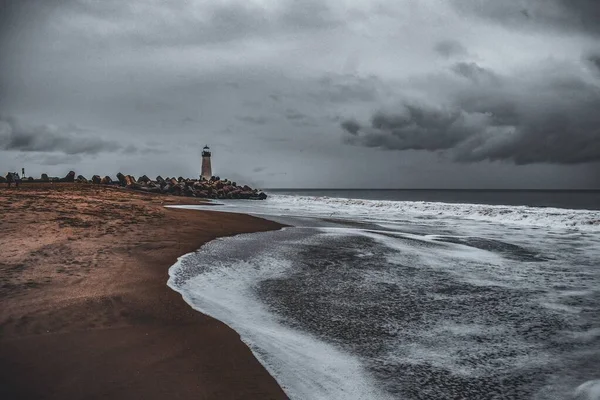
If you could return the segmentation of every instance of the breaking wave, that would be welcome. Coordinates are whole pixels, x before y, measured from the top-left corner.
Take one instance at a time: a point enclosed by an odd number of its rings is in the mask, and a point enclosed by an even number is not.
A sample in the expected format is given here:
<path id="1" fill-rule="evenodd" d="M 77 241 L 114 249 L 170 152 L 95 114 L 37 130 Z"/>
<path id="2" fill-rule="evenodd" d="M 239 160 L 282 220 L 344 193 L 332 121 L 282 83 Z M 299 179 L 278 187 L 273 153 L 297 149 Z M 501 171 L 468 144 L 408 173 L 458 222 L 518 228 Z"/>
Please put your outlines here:
<path id="1" fill-rule="evenodd" d="M 576 210 L 520 206 L 510 206 L 409 201 L 386 201 L 307 196 L 274 195 L 269 198 L 264 207 L 273 211 L 291 212 L 295 215 L 301 214 L 319 216 L 328 216 L 382 220 L 439 219 L 466 219 L 494 223 L 553 228 L 574 228 L 582 230 L 600 231 L 600 212 L 592 210 Z"/>

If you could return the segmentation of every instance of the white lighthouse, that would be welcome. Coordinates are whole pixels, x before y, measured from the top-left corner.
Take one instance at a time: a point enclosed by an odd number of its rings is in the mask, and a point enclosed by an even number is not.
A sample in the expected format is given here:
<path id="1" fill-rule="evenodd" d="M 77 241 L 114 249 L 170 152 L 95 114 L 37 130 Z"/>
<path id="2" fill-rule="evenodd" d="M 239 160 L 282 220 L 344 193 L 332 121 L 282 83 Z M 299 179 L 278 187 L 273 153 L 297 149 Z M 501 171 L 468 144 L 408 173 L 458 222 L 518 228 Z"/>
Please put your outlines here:
<path id="1" fill-rule="evenodd" d="M 211 153 L 210 148 L 206 145 L 203 149 L 202 154 L 201 175 L 200 175 L 202 179 L 208 180 L 212 177 L 211 158 Z"/>

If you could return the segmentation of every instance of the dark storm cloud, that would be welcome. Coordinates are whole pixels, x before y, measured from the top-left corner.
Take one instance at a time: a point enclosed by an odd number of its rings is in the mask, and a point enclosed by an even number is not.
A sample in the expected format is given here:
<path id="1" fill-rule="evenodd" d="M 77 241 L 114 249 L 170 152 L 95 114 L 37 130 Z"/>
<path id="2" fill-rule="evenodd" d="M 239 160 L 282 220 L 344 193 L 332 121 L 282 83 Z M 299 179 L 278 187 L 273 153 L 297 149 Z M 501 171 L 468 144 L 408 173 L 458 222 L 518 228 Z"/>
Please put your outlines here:
<path id="1" fill-rule="evenodd" d="M 422 105 L 405 103 L 395 112 L 378 112 L 371 117 L 369 128 L 363 128 L 351 120 L 342 122 L 342 128 L 353 135 L 345 140 L 352 144 L 359 144 L 369 147 L 377 147 L 392 150 L 423 150 L 434 151 L 451 149 L 475 134 L 483 125 L 485 116 L 467 113 L 461 110 L 448 108 L 444 109 Z"/>
<path id="2" fill-rule="evenodd" d="M 437 43 L 434 47 L 434 49 L 436 52 L 444 57 L 449 58 L 463 56 L 467 55 L 467 49 L 459 42 L 455 40 L 444 40 Z"/>
<path id="3" fill-rule="evenodd" d="M 587 33 L 600 36 L 600 1 L 596 0 L 532 0 L 510 1 L 486 0 L 454 0 L 454 4 L 460 9 L 483 16 L 507 25 L 518 28 L 546 28 Z"/>
<path id="4" fill-rule="evenodd" d="M 341 127 L 347 132 L 353 135 L 357 135 L 360 129 L 361 129 L 361 125 L 356 121 L 352 119 L 348 119 L 350 120 L 345 120 L 341 122 Z"/>
<path id="5" fill-rule="evenodd" d="M 21 125 L 14 117 L 0 117 L 0 149 L 27 152 L 60 152 L 71 155 L 76 154 L 96 154 L 102 152 L 106 152 L 118 150 L 122 147 L 117 142 L 94 137 L 86 130 L 73 125 L 69 125 L 63 128 L 59 128 L 47 125 L 29 127 Z"/>
<path id="6" fill-rule="evenodd" d="M 487 160 L 505 160 L 520 164 L 544 163 L 573 164 L 600 161 L 600 85 L 584 80 L 566 71 L 558 73 L 553 68 L 545 75 L 525 77 L 522 81 L 515 77 L 505 77 L 473 64 L 462 64 L 451 67 L 453 71 L 469 78 L 469 82 L 460 86 L 452 93 L 450 102 L 443 106 L 434 106 L 405 101 L 393 112 L 379 112 L 373 115 L 369 123 L 363 126 L 351 119 L 341 122 L 341 128 L 349 134 L 344 139 L 345 143 L 394 150 L 422 150 L 448 153 L 459 162 L 473 162 Z M 481 77 L 493 76 L 493 80 L 481 81 Z"/>

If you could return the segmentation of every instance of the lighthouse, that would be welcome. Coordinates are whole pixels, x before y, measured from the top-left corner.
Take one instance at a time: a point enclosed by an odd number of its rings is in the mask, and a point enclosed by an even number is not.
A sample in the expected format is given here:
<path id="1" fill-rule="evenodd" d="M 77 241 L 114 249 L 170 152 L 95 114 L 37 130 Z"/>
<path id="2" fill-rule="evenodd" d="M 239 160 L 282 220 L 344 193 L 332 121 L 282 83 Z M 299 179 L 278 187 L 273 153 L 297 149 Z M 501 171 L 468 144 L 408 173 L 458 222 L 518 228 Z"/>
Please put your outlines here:
<path id="1" fill-rule="evenodd" d="M 209 147 L 205 146 L 203 149 L 202 153 L 201 178 L 201 179 L 210 180 L 212 176 L 211 159 L 211 152 Z"/>

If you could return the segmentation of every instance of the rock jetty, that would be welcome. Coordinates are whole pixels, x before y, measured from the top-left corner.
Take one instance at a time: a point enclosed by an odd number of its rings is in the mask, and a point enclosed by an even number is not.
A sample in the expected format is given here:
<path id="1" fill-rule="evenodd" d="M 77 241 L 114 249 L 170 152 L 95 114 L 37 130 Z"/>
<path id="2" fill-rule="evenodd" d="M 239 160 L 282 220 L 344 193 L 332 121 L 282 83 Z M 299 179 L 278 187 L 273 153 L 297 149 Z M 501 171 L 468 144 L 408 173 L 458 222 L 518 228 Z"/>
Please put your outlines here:
<path id="1" fill-rule="evenodd" d="M 238 199 L 265 200 L 268 196 L 263 192 L 245 185 L 240 185 L 227 179 L 222 179 L 218 176 L 212 176 L 209 180 L 178 177 L 179 178 L 169 177 L 165 178 L 158 176 L 153 180 L 144 175 L 136 179 L 134 176 L 118 173 L 115 180 L 108 176 L 93 175 L 89 180 L 81 175 L 76 176 L 75 171 L 70 171 L 64 178 L 50 177 L 43 173 L 41 179 L 27 179 L 33 182 L 73 182 L 83 184 L 114 185 L 123 187 L 132 190 L 161 194 L 214 199 Z"/>

